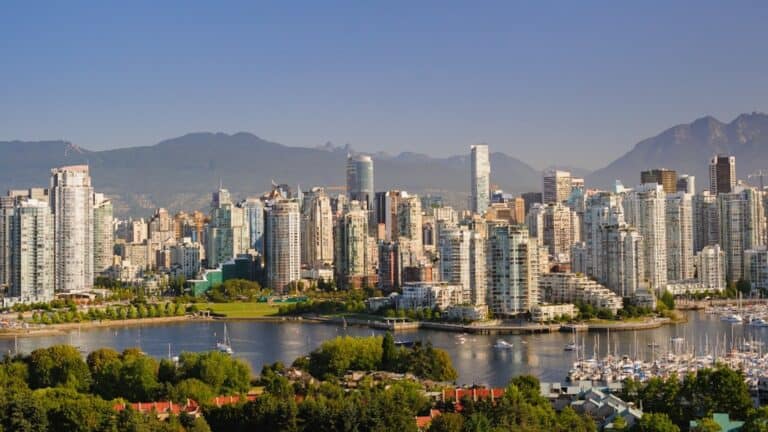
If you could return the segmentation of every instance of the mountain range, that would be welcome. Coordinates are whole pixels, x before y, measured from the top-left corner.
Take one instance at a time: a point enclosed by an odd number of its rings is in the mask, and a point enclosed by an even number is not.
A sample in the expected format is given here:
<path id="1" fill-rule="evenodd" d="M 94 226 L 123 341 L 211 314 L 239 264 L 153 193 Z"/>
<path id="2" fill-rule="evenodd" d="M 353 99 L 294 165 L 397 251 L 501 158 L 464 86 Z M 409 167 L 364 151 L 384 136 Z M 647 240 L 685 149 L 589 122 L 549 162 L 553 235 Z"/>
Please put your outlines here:
<path id="1" fill-rule="evenodd" d="M 224 134 L 203 132 L 189 134 L 148 146 L 99 151 L 87 150 L 66 141 L 0 141 L 0 190 L 47 185 L 51 167 L 74 164 L 89 163 L 95 188 L 114 199 L 117 215 L 146 215 L 155 207 L 166 207 L 173 211 L 205 208 L 220 181 L 238 198 L 259 194 L 269 188 L 272 181 L 308 188 L 314 185 L 326 185 L 341 191 L 345 180 L 345 159 L 351 147 L 336 147 L 330 144 L 314 148 L 288 146 L 265 140 L 249 133 Z M 632 150 L 603 168 L 587 175 L 587 186 L 592 187 L 608 187 L 618 178 L 628 185 L 637 184 L 641 169 L 664 167 L 697 176 L 699 190 L 705 186 L 708 178 L 707 163 L 714 153 L 734 154 L 737 159 L 737 173 L 742 177 L 768 164 L 768 114 L 754 113 L 741 115 L 730 123 L 723 123 L 712 117 L 703 117 L 689 124 L 681 124 L 636 144 Z M 438 158 L 415 152 L 396 154 L 374 153 L 376 190 L 399 188 L 423 194 L 441 195 L 452 205 L 465 207 L 469 186 L 469 155 Z M 506 191 L 517 193 L 540 190 L 541 172 L 520 160 L 498 151 L 491 154 L 492 183 Z M 577 176 L 587 174 L 584 170 L 572 169 Z"/>

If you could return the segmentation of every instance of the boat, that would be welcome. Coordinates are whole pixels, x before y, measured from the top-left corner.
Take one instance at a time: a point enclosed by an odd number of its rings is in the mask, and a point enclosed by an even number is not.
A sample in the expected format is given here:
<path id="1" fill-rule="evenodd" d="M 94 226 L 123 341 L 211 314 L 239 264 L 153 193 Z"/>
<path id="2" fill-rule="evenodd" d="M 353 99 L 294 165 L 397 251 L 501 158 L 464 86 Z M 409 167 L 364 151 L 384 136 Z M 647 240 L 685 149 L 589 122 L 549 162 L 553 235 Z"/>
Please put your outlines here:
<path id="1" fill-rule="evenodd" d="M 737 324 L 739 324 L 743 322 L 743 317 L 740 315 L 735 313 L 733 314 L 729 314 L 721 317 L 721 320 L 727 322 Z"/>
<path id="2" fill-rule="evenodd" d="M 513 348 L 513 344 L 500 339 L 494 344 L 494 348 L 499 349 L 511 349 Z"/>
<path id="3" fill-rule="evenodd" d="M 577 346 L 575 342 L 571 342 L 567 344 L 566 344 L 564 348 L 564 351 L 575 351 L 577 348 Z"/>
<path id="4" fill-rule="evenodd" d="M 752 319 L 749 323 L 749 326 L 761 328 L 764 327 L 768 327 L 768 321 L 762 318 L 754 318 L 756 319 Z"/>
<path id="5" fill-rule="evenodd" d="M 230 355 L 234 353 L 234 352 L 231 346 L 231 342 L 228 336 L 227 326 L 225 323 L 224 328 L 224 335 L 221 341 L 217 342 L 216 347 L 219 352 L 225 353 Z"/>

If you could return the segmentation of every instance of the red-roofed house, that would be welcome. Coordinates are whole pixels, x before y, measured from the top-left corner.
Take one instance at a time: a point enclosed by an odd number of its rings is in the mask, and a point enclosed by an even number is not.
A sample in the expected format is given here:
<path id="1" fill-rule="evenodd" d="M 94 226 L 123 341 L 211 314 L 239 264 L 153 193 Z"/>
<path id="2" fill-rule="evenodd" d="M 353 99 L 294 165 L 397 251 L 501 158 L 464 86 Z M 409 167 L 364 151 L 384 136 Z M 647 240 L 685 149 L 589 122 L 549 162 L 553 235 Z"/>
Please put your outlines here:
<path id="1" fill-rule="evenodd" d="M 169 401 L 163 402 L 145 402 L 131 403 L 130 406 L 132 409 L 144 414 L 155 413 L 158 419 L 165 420 L 171 415 L 179 415 L 183 413 L 196 417 L 200 416 L 200 407 L 194 400 L 188 399 L 186 404 L 180 404 Z M 119 403 L 114 406 L 115 411 L 123 411 L 128 405 L 124 403 Z"/>

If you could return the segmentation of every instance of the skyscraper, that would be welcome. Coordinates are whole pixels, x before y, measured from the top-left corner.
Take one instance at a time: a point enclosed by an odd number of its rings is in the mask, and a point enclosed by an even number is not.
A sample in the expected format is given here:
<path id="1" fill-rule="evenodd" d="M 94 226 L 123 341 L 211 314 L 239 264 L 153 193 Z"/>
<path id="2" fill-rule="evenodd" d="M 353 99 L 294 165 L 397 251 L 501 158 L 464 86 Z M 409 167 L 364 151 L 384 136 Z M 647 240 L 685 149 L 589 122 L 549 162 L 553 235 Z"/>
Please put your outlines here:
<path id="1" fill-rule="evenodd" d="M 207 228 L 206 245 L 206 256 L 208 268 L 216 268 L 221 264 L 236 257 L 239 253 L 245 253 L 250 246 L 250 233 L 246 222 L 244 209 L 233 204 L 228 189 L 220 189 L 212 195 L 210 221 Z"/>
<path id="2" fill-rule="evenodd" d="M 719 244 L 720 240 L 719 210 L 716 195 L 706 190 L 698 194 L 694 195 L 692 199 L 693 211 L 694 252 L 697 253 L 707 246 Z"/>
<path id="3" fill-rule="evenodd" d="M 374 172 L 373 159 L 368 155 L 359 154 L 353 155 L 349 154 L 347 158 L 346 177 L 347 194 L 350 200 L 358 200 L 364 208 L 370 212 L 374 212 L 374 201 L 375 197 L 374 186 Z"/>
<path id="4" fill-rule="evenodd" d="M 55 265 L 55 291 L 72 292 L 87 290 L 93 287 L 93 267 L 94 261 L 93 244 L 93 190 L 87 164 L 53 169 L 50 186 L 50 201 L 54 216 Z"/>
<path id="5" fill-rule="evenodd" d="M 302 235 L 301 239 L 302 249 L 302 264 L 310 268 L 320 268 L 332 266 L 334 257 L 333 220 L 330 199 L 323 188 L 316 187 L 305 193 L 301 220 L 302 226 Z"/>
<path id="6" fill-rule="evenodd" d="M 572 181 L 571 172 L 554 169 L 549 169 L 544 172 L 543 177 L 542 202 L 546 204 L 551 203 L 560 203 L 569 199 L 572 189 Z"/>
<path id="7" fill-rule="evenodd" d="M 415 260 L 423 256 L 422 225 L 422 219 L 421 202 L 418 196 L 414 195 L 407 195 L 401 197 L 398 207 L 398 240 L 401 246 L 401 250 L 408 250 Z"/>
<path id="8" fill-rule="evenodd" d="M 360 280 L 369 275 L 370 271 L 373 266 L 372 258 L 369 253 L 368 242 L 368 215 L 359 201 L 354 200 L 349 203 L 348 208 L 337 222 L 335 233 L 335 266 L 338 279 L 342 286 L 346 287 L 356 285 L 356 280 Z"/>
<path id="9" fill-rule="evenodd" d="M 666 288 L 667 280 L 667 260 L 665 194 L 662 186 L 655 183 L 647 183 L 638 186 L 627 197 L 624 201 L 625 216 L 627 223 L 637 228 L 643 240 L 643 263 L 645 274 L 645 278 L 649 283 L 652 290 L 660 291 Z"/>
<path id="10" fill-rule="evenodd" d="M 113 207 L 112 202 L 101 193 L 95 193 L 94 198 L 93 225 L 94 229 L 94 273 L 100 274 L 106 271 L 112 266 L 114 243 L 113 212 Z"/>
<path id="11" fill-rule="evenodd" d="M 736 185 L 736 180 L 735 157 L 722 155 L 716 155 L 710 160 L 709 169 L 709 187 L 710 193 L 716 195 L 720 193 L 728 193 L 732 192 Z"/>
<path id="12" fill-rule="evenodd" d="M 0 199 L 0 287 L 5 287 L 10 285 L 11 281 L 11 226 L 14 209 L 14 199 L 10 196 L 2 196 Z"/>
<path id="13" fill-rule="evenodd" d="M 477 144 L 471 146 L 471 210 L 475 213 L 481 214 L 485 212 L 490 203 L 490 171 L 489 150 L 487 144 Z"/>
<path id="14" fill-rule="evenodd" d="M 474 305 L 482 305 L 486 304 L 487 293 L 485 243 L 483 238 L 477 233 L 463 226 L 448 225 L 441 229 L 439 246 L 440 262 L 440 281 L 462 286 L 462 302 Z"/>
<path id="15" fill-rule="evenodd" d="M 733 282 L 743 278 L 746 270 L 744 266 L 744 251 L 757 248 L 764 245 L 765 223 L 765 217 L 759 191 L 752 188 L 738 187 L 732 192 L 718 194 L 719 219 L 720 227 L 720 244 L 725 255 L 726 279 Z"/>
<path id="16" fill-rule="evenodd" d="M 644 288 L 644 250 L 642 237 L 635 228 L 624 224 L 617 224 L 604 226 L 606 243 L 601 255 L 602 267 L 605 271 L 605 281 L 598 280 L 615 293 L 622 297 L 631 297 Z"/>
<path id="17" fill-rule="evenodd" d="M 54 218 L 48 203 L 32 199 L 20 201 L 12 216 L 11 233 L 11 281 L 9 293 L 11 297 L 18 297 L 21 302 L 47 302 L 54 299 Z"/>
<path id="18" fill-rule="evenodd" d="M 529 312 L 531 308 L 539 302 L 538 285 L 539 268 L 538 261 L 538 245 L 529 238 L 528 230 L 523 226 L 510 225 L 503 223 L 491 223 L 488 228 L 487 251 L 486 258 L 487 262 L 488 288 L 491 309 L 496 316 L 508 316 L 517 315 Z"/>
<path id="19" fill-rule="evenodd" d="M 676 192 L 684 192 L 693 195 L 696 193 L 695 180 L 695 176 L 686 174 L 683 174 L 678 177 L 676 188 Z"/>
<path id="20" fill-rule="evenodd" d="M 692 215 L 692 202 L 690 194 L 683 192 L 678 192 L 666 195 L 666 207 L 665 212 L 667 259 L 667 280 L 672 281 L 680 281 L 694 278 L 694 263 Z"/>
<path id="21" fill-rule="evenodd" d="M 298 201 L 285 199 L 276 199 L 266 211 L 265 226 L 265 256 L 268 287 L 280 292 L 285 292 L 290 284 L 299 280 L 301 276 L 300 222 L 300 215 Z"/>
<path id="22" fill-rule="evenodd" d="M 650 183 L 655 183 L 663 186 L 664 192 L 668 194 L 675 193 L 677 190 L 677 174 L 675 170 L 673 170 L 662 168 L 654 169 L 641 172 L 641 184 Z"/>
<path id="23" fill-rule="evenodd" d="M 264 204 L 259 198 L 249 198 L 239 204 L 244 210 L 245 214 L 244 216 L 248 227 L 249 239 L 249 247 L 253 249 L 257 252 L 262 255 L 264 254 Z"/>

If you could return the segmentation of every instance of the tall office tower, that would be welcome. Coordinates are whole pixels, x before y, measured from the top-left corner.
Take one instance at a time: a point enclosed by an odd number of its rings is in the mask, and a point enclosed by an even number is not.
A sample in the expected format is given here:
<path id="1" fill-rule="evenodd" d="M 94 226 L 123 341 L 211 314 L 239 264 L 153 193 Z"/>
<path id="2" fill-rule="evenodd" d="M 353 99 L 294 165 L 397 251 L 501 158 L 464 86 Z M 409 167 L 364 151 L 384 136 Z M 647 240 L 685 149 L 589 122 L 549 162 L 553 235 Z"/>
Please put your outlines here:
<path id="1" fill-rule="evenodd" d="M 47 302 L 54 299 L 54 220 L 49 203 L 32 199 L 20 201 L 12 216 L 11 231 L 11 281 L 9 293 L 11 297 L 18 297 L 23 302 Z"/>
<path id="2" fill-rule="evenodd" d="M 343 287 L 353 286 L 355 278 L 360 279 L 369 275 L 373 266 L 371 254 L 369 252 L 368 237 L 368 214 L 363 204 L 353 199 L 344 214 L 337 222 L 335 230 L 335 268 L 338 280 Z"/>
<path id="3" fill-rule="evenodd" d="M 398 207 L 398 240 L 401 245 L 401 249 L 407 249 L 417 259 L 423 256 L 422 221 L 421 201 L 417 195 L 408 195 L 401 198 Z"/>
<path id="4" fill-rule="evenodd" d="M 691 195 L 683 191 L 666 195 L 666 206 L 665 213 L 667 257 L 667 281 L 680 281 L 694 278 L 693 224 Z"/>
<path id="5" fill-rule="evenodd" d="M 567 200 L 571 193 L 572 187 L 572 178 L 570 172 L 553 169 L 549 169 L 544 172 L 543 177 L 543 185 L 542 202 L 546 204 L 551 203 L 560 203 Z"/>
<path id="6" fill-rule="evenodd" d="M 347 184 L 347 193 L 350 200 L 358 200 L 364 208 L 373 215 L 375 214 L 374 201 L 375 196 L 374 187 L 374 172 L 373 159 L 367 155 L 358 154 L 356 155 L 348 155 L 347 160 L 346 178 Z"/>
<path id="7" fill-rule="evenodd" d="M 709 191 L 714 195 L 721 193 L 729 193 L 733 191 L 736 186 L 736 180 L 735 157 L 722 155 L 716 155 L 710 160 L 709 169 Z"/>
<path id="8" fill-rule="evenodd" d="M 586 252 L 585 273 L 598 279 L 600 283 L 606 284 L 608 277 L 605 260 L 602 258 L 606 242 L 606 232 L 604 226 L 623 226 L 625 222 L 622 201 L 622 196 L 605 192 L 600 192 L 587 199 L 583 220 L 582 238 L 585 243 Z"/>
<path id="9" fill-rule="evenodd" d="M 574 240 L 573 213 L 571 209 L 561 203 L 548 204 L 544 209 L 543 218 L 543 243 L 548 249 L 549 255 L 555 258 L 556 262 L 570 262 L 570 250 Z"/>
<path id="10" fill-rule="evenodd" d="M 668 194 L 675 193 L 677 190 L 677 174 L 675 170 L 673 170 L 662 168 L 654 169 L 643 171 L 641 173 L 641 184 L 651 183 L 655 183 L 663 186 L 664 192 Z"/>
<path id="11" fill-rule="evenodd" d="M 296 200 L 277 199 L 267 210 L 265 220 L 265 250 L 266 270 L 268 287 L 280 292 L 286 292 L 290 284 L 300 280 L 301 274 L 300 222 L 299 204 Z"/>
<path id="12" fill-rule="evenodd" d="M 249 198 L 239 204 L 244 210 L 244 215 L 247 226 L 249 241 L 249 247 L 263 256 L 264 252 L 264 204 L 259 198 Z"/>
<path id="13" fill-rule="evenodd" d="M 87 164 L 53 169 L 50 187 L 50 201 L 54 216 L 55 265 L 55 286 L 57 292 L 76 292 L 93 288 L 93 190 Z"/>
<path id="14" fill-rule="evenodd" d="M 698 253 L 706 246 L 718 244 L 720 240 L 719 229 L 719 210 L 716 196 L 707 190 L 692 197 L 693 215 L 694 249 L 694 253 Z"/>
<path id="15" fill-rule="evenodd" d="M 676 192 L 684 192 L 692 195 L 696 194 L 695 180 L 695 176 L 686 174 L 681 174 L 678 178 L 676 186 Z"/>
<path id="16" fill-rule="evenodd" d="M 666 195 L 661 185 L 654 183 L 646 183 L 636 187 L 627 197 L 624 201 L 624 210 L 627 223 L 637 228 L 643 239 L 643 264 L 645 272 L 645 279 L 649 282 L 651 290 L 660 291 L 665 289 L 667 284 L 667 251 L 665 222 L 666 218 L 665 207 Z"/>
<path id="17" fill-rule="evenodd" d="M 114 253 L 114 236 L 113 207 L 112 202 L 101 193 L 95 193 L 94 198 L 93 223 L 94 231 L 94 273 L 101 274 L 108 270 L 112 266 Z"/>
<path id="18" fill-rule="evenodd" d="M 210 221 L 207 228 L 206 239 L 206 255 L 208 268 L 216 268 L 223 263 L 234 258 L 239 254 L 247 251 L 250 243 L 250 235 L 245 218 L 245 212 L 243 208 L 234 205 L 231 200 L 229 192 L 225 189 L 221 189 L 213 194 L 211 206 Z"/>
<path id="19" fill-rule="evenodd" d="M 521 197 L 524 201 L 524 214 L 527 214 L 530 210 L 531 207 L 535 204 L 543 202 L 543 194 L 540 192 L 527 192 L 521 194 Z"/>
<path id="20" fill-rule="evenodd" d="M 623 297 L 631 297 L 643 288 L 644 272 L 643 247 L 643 241 L 642 237 L 635 228 L 624 224 L 604 225 L 605 245 L 601 254 L 601 259 L 605 273 L 605 280 L 601 282 L 615 293 Z"/>
<path id="21" fill-rule="evenodd" d="M 332 266 L 334 258 L 334 250 L 333 217 L 330 200 L 324 188 L 316 187 L 304 194 L 304 202 L 302 212 L 302 264 L 310 268 L 322 268 Z"/>
<path id="22" fill-rule="evenodd" d="M 512 316 L 526 313 L 539 302 L 538 287 L 539 266 L 538 261 L 538 247 L 535 242 L 530 239 L 526 228 L 522 226 L 492 223 L 488 226 L 487 253 L 487 279 L 490 307 L 495 316 Z"/>
<path id="23" fill-rule="evenodd" d="M 164 244 L 176 238 L 175 237 L 174 219 L 173 219 L 165 208 L 157 208 L 148 225 L 149 239 L 151 243 Z"/>
<path id="24" fill-rule="evenodd" d="M 725 289 L 725 260 L 724 253 L 718 244 L 710 246 L 706 246 L 697 254 L 696 259 L 697 278 L 702 285 L 702 288 L 719 291 Z"/>
<path id="25" fill-rule="evenodd" d="M 485 212 L 490 202 L 490 169 L 489 150 L 486 144 L 471 145 L 471 204 L 470 209 L 475 213 L 481 214 Z"/>
<path id="26" fill-rule="evenodd" d="M 752 188 L 738 187 L 732 192 L 718 194 L 718 200 L 720 232 L 720 245 L 723 249 L 725 255 L 726 271 L 726 280 L 734 282 L 744 277 L 743 255 L 745 250 L 754 249 L 765 244 L 764 240 L 765 226 L 765 217 L 759 192 Z"/>
<path id="27" fill-rule="evenodd" d="M 14 211 L 14 198 L 9 196 L 2 196 L 0 199 L 0 288 L 9 286 L 11 281 L 11 224 Z"/>

